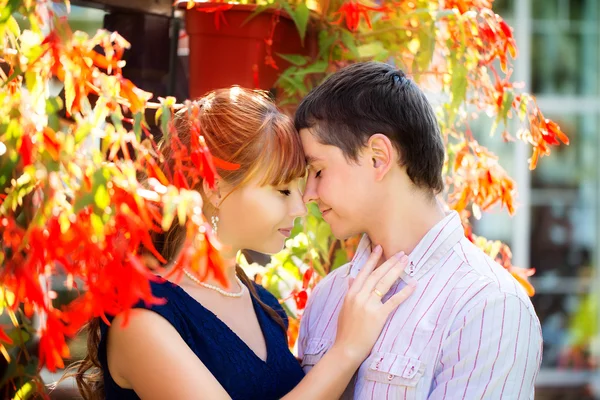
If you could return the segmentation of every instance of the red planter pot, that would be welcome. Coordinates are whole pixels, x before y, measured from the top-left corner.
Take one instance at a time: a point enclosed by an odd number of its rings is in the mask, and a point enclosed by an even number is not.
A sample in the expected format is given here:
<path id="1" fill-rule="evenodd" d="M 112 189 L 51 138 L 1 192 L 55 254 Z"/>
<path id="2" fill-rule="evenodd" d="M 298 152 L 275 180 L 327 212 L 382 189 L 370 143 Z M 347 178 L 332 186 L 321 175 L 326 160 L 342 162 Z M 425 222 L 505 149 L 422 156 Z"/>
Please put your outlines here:
<path id="1" fill-rule="evenodd" d="M 197 98 L 214 89 L 237 85 L 244 87 L 271 90 L 279 75 L 291 65 L 276 54 L 292 54 L 313 55 L 317 50 L 316 32 L 309 27 L 303 46 L 294 21 L 282 13 L 272 35 L 271 54 L 278 70 L 265 63 L 268 53 L 267 43 L 274 25 L 274 11 L 266 10 L 244 24 L 247 19 L 255 10 L 255 5 L 229 5 L 225 3 L 199 3 L 196 8 L 186 11 L 186 30 L 189 37 L 189 86 L 191 98 Z"/>

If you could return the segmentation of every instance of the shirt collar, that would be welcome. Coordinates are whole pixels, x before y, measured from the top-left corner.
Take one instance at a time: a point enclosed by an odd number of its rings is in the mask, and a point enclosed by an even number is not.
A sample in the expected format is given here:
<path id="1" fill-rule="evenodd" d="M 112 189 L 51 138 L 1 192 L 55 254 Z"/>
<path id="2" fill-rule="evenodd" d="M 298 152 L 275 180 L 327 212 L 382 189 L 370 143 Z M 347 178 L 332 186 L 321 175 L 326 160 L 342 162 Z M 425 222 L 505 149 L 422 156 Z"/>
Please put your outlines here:
<path id="1" fill-rule="evenodd" d="M 464 231 L 459 214 L 455 211 L 450 211 L 445 217 L 429 230 L 409 255 L 409 263 L 406 268 L 404 276 L 412 277 L 417 280 L 438 263 L 445 254 L 464 237 Z M 347 275 L 355 277 L 362 268 L 371 253 L 371 239 L 365 234 L 358 245 L 357 250 L 351 262 L 348 267 Z"/>

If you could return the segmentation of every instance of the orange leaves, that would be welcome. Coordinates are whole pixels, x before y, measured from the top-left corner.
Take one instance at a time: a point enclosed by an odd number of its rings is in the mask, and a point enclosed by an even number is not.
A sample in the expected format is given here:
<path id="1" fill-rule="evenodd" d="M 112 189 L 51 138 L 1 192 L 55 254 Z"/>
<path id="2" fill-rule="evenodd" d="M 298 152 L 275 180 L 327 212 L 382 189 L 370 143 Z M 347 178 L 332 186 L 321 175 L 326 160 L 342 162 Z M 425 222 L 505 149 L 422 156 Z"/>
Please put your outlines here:
<path id="1" fill-rule="evenodd" d="M 300 323 L 299 319 L 293 317 L 288 319 L 288 324 L 289 322 L 287 334 L 288 340 L 288 348 L 293 349 L 296 343 L 297 339 L 299 335 L 299 331 Z"/>
<path id="2" fill-rule="evenodd" d="M 62 33 L 63 37 L 53 30 L 46 36 L 42 43 L 44 50 L 41 56 L 27 67 L 33 71 L 40 71 L 47 63 L 51 74 L 64 83 L 67 115 L 79 112 L 81 108 L 81 101 L 91 94 L 98 94 L 99 89 L 102 85 L 100 70 L 115 74 L 118 81 L 117 89 L 113 101 L 128 108 L 134 113 L 141 112 L 152 95 L 138 88 L 130 81 L 121 75 L 121 68 L 124 64 L 121 58 L 129 43 L 116 33 L 101 32 L 89 40 L 74 39 L 69 27 L 65 25 Z M 101 47 L 105 54 L 101 54 L 95 50 L 97 46 Z"/>
<path id="3" fill-rule="evenodd" d="M 462 14 L 463 14 L 472 9 L 491 8 L 493 0 L 444 0 L 444 7 L 447 9 L 456 9 Z"/>
<path id="4" fill-rule="evenodd" d="M 529 130 L 524 132 L 519 135 L 521 139 L 529 143 L 533 146 L 533 154 L 529 161 L 529 168 L 532 170 L 536 168 L 539 158 L 550 154 L 551 146 L 556 146 L 562 143 L 568 146 L 569 140 L 567 136 L 555 122 L 545 118 L 543 114 L 537 105 L 537 103 L 532 96 L 533 104 L 527 115 L 529 123 Z"/>
<path id="5" fill-rule="evenodd" d="M 486 149 L 478 144 L 475 140 L 472 139 L 458 145 L 452 164 L 453 173 L 448 178 L 452 190 L 449 195 L 448 203 L 451 208 L 459 212 L 466 210 L 469 205 L 473 204 L 475 214 L 487 210 L 497 204 L 507 208 L 510 215 L 514 214 L 514 204 L 515 188 L 514 181 L 509 177 L 504 169 L 499 165 L 497 157 L 493 155 Z"/>
<path id="6" fill-rule="evenodd" d="M 127 101 L 121 104 L 127 105 L 133 114 L 143 111 L 148 100 L 152 97 L 151 93 L 144 91 L 138 88 L 129 80 L 125 78 L 119 74 L 118 76 L 120 87 L 120 96 Z"/>

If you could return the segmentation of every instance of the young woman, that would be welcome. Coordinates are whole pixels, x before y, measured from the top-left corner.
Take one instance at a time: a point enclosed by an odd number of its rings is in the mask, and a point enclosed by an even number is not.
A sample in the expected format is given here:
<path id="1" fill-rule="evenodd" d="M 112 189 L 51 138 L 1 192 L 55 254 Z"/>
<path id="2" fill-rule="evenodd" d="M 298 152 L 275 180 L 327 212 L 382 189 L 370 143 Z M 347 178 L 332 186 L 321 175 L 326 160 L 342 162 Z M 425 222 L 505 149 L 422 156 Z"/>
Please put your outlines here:
<path id="1" fill-rule="evenodd" d="M 292 121 L 278 110 L 264 93 L 235 87 L 213 92 L 202 99 L 198 117 L 203 135 L 212 154 L 221 159 L 241 166 L 235 171 L 219 170 L 220 179 L 212 190 L 206 183 L 196 188 L 204 198 L 204 212 L 213 222 L 213 228 L 224 248 L 225 272 L 232 286 L 227 290 L 214 281 L 200 282 L 183 266 L 186 279 L 177 284 L 165 280 L 152 284 L 154 296 L 167 299 L 164 305 L 146 306 L 142 303 L 131 312 L 126 327 L 122 324 L 123 316 L 117 315 L 110 326 L 94 320 L 89 327 L 88 355 L 78 370 L 77 379 L 80 390 L 86 399 L 319 399 L 339 397 L 360 364 L 368 355 L 388 316 L 411 292 L 412 288 L 399 293 L 383 304 L 381 298 L 399 277 L 406 263 L 406 256 L 394 257 L 375 269 L 381 252 L 375 251 L 368 265 L 354 281 L 342 306 L 335 345 L 305 377 L 297 361 L 288 349 L 286 333 L 287 317 L 276 299 L 262 287 L 253 283 L 235 263 L 239 250 L 248 249 L 264 253 L 278 253 L 289 235 L 295 219 L 306 213 L 299 185 L 305 173 L 305 160 L 299 136 L 294 130 Z M 174 260 L 186 233 L 174 223 L 161 252 L 167 260 Z M 190 141 L 190 123 L 188 113 L 180 112 L 176 125 L 180 139 L 187 146 Z M 166 148 L 164 161 L 172 167 L 173 161 L 170 150 Z"/>

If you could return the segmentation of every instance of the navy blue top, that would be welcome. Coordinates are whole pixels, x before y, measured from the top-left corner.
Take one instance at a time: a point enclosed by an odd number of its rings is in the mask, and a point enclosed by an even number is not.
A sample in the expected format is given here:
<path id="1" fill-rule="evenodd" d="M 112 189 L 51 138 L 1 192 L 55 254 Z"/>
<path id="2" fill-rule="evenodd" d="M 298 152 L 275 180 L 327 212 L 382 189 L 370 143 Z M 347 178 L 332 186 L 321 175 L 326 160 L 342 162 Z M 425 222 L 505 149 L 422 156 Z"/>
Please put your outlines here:
<path id="1" fill-rule="evenodd" d="M 288 348 L 287 337 L 280 325 L 271 318 L 253 298 L 254 309 L 263 333 L 267 349 L 267 360 L 263 361 L 222 321 L 212 312 L 203 306 L 180 287 L 167 281 L 151 283 L 153 296 L 167 299 L 166 304 L 147 306 L 142 302 L 134 307 L 153 311 L 162 316 L 172 324 L 190 348 L 195 353 L 233 399 L 279 399 L 293 389 L 303 378 L 304 374 L 299 364 Z M 101 321 L 101 338 L 98 355 L 103 370 L 106 399 L 140 399 L 133 390 L 119 387 L 111 377 L 107 364 L 106 341 L 108 326 Z M 262 302 L 270 306 L 282 316 L 287 327 L 288 319 L 276 298 L 260 285 L 255 284 L 256 290 Z M 171 368 L 168 364 L 163 368 Z"/>

